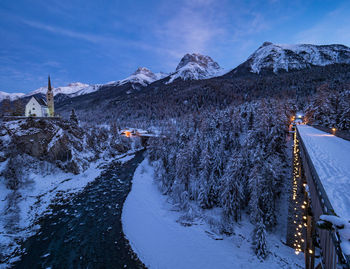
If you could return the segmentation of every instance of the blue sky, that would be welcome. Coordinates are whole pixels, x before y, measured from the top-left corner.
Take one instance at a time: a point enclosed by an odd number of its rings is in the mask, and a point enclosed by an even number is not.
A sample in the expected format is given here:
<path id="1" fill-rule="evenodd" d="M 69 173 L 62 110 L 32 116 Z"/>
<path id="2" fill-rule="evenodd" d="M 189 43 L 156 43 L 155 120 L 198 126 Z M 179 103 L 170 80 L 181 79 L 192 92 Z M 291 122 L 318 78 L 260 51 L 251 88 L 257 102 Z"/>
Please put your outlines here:
<path id="1" fill-rule="evenodd" d="M 306 43 L 325 44 L 340 43 L 350 46 L 350 1 L 341 1 L 321 0 L 317 1 L 297 0 L 290 1 L 274 0 L 247 1 L 225 0 L 185 0 L 171 1 L 139 0 L 127 1 L 87 0 L 81 1 L 49 0 L 0 0 L 0 91 L 13 92 L 28 92 L 46 84 L 48 73 L 52 76 L 53 86 L 63 86 L 69 83 L 78 81 L 91 84 L 107 82 L 124 78 L 141 66 L 147 67 L 154 72 L 171 72 L 175 69 L 182 56 L 186 53 L 198 52 L 210 56 L 225 69 L 233 68 L 242 62 L 265 41 L 277 43 Z"/>

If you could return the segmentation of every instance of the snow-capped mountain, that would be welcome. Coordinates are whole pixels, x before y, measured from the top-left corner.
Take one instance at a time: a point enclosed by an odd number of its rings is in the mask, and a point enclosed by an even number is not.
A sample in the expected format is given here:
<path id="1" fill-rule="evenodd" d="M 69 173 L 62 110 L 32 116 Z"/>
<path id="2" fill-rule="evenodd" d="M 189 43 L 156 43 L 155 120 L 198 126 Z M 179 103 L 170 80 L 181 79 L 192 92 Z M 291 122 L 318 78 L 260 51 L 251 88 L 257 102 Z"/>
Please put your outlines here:
<path id="1" fill-rule="evenodd" d="M 350 64 L 350 48 L 343 45 L 333 44 L 335 45 L 320 45 L 300 44 L 296 45 L 278 44 L 274 44 L 270 42 L 265 42 L 252 54 L 244 64 L 244 65 L 248 65 L 249 71 L 255 73 L 259 73 L 263 70 L 272 71 L 276 73 L 280 70 L 290 71 L 288 70 L 297 70 L 311 67 L 312 66 L 323 66 L 338 63 L 343 63 Z"/>
<path id="2" fill-rule="evenodd" d="M 94 85 L 87 85 L 87 87 L 85 87 L 78 91 L 70 94 L 67 96 L 72 97 L 83 95 L 84 95 L 94 92 L 98 91 L 103 85 L 104 84 L 96 84 Z"/>
<path id="3" fill-rule="evenodd" d="M 169 75 L 161 72 L 159 73 L 154 73 L 148 69 L 144 67 L 139 67 L 133 74 L 126 78 L 125 79 L 114 82 L 108 84 L 123 85 L 127 83 L 135 84 L 139 84 L 143 86 L 146 86 L 155 81 L 163 78 Z"/>
<path id="4" fill-rule="evenodd" d="M 13 101 L 26 95 L 23 93 L 8 93 L 0 91 L 0 102 L 5 99 L 10 99 L 8 100 Z"/>
<path id="5" fill-rule="evenodd" d="M 167 83 L 171 83 L 178 78 L 185 80 L 194 80 L 205 79 L 220 75 L 222 74 L 223 70 L 218 63 L 214 61 L 211 57 L 203 55 L 196 53 L 191 54 L 186 54 L 181 60 L 177 67 L 175 72 L 171 74 L 169 79 Z"/>
<path id="6" fill-rule="evenodd" d="M 125 84 L 130 83 L 133 88 L 139 86 L 146 86 L 155 81 L 163 78 L 168 76 L 168 74 L 160 72 L 158 73 L 153 73 L 148 69 L 144 67 L 139 67 L 133 74 L 126 78 L 118 81 L 114 81 L 104 84 L 99 84 L 91 85 L 78 82 L 71 83 L 66 86 L 58 87 L 53 89 L 55 95 L 59 94 L 63 94 L 69 97 L 74 97 L 91 93 L 98 91 L 101 87 L 106 86 L 120 86 Z M 43 86 L 27 94 L 21 93 L 12 93 L 0 92 L 0 101 L 6 98 L 10 98 L 11 101 L 19 98 L 31 96 L 37 94 L 41 94 L 45 95 L 47 91 L 47 86 Z"/>
<path id="7" fill-rule="evenodd" d="M 71 95 L 72 95 L 79 92 L 80 91 L 89 87 L 90 87 L 90 85 L 78 82 L 74 82 L 67 85 L 68 86 L 58 87 L 53 89 L 54 95 L 60 94 Z M 41 87 L 27 94 L 27 96 L 29 96 L 37 94 L 46 94 L 47 91 L 47 87 L 45 86 L 46 87 Z"/>

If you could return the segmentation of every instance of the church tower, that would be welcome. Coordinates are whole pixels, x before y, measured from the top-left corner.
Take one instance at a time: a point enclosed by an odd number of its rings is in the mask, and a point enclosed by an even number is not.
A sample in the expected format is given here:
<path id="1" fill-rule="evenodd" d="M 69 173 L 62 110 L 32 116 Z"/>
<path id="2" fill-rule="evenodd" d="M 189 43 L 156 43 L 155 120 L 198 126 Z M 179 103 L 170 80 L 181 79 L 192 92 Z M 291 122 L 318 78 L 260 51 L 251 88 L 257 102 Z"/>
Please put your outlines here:
<path id="1" fill-rule="evenodd" d="M 54 99 L 53 90 L 51 86 L 50 75 L 48 78 L 48 88 L 46 96 L 47 101 L 48 111 L 49 117 L 53 117 L 54 115 Z"/>

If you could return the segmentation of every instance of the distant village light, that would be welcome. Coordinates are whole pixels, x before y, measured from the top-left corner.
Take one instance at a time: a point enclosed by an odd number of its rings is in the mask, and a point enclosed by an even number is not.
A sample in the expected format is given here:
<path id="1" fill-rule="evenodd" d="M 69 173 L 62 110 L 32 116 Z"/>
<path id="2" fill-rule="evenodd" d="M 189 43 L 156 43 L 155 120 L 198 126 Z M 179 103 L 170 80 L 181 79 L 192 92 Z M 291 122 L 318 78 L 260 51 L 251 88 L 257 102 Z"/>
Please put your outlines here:
<path id="1" fill-rule="evenodd" d="M 337 129 L 334 127 L 330 130 L 332 130 L 332 134 L 335 135 Z"/>

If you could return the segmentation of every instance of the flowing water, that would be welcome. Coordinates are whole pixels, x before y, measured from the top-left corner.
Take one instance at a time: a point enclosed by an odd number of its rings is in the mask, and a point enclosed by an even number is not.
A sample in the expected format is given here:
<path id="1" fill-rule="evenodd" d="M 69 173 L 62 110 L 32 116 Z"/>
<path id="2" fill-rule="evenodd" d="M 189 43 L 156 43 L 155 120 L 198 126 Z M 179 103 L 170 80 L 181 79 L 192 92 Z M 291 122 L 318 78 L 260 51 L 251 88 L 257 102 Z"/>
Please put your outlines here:
<path id="1" fill-rule="evenodd" d="M 42 217 L 39 222 L 41 228 L 36 234 L 24 242 L 23 247 L 25 251 L 20 261 L 14 264 L 13 268 L 113 268 L 143 268 L 143 264 L 139 261 L 131 249 L 122 231 L 121 216 L 123 204 L 131 188 L 131 182 L 135 169 L 143 159 L 143 152 L 138 152 L 133 159 L 124 164 L 113 163 L 109 165 L 103 173 L 85 188 L 82 192 L 58 205 L 54 205 L 52 214 Z"/>

